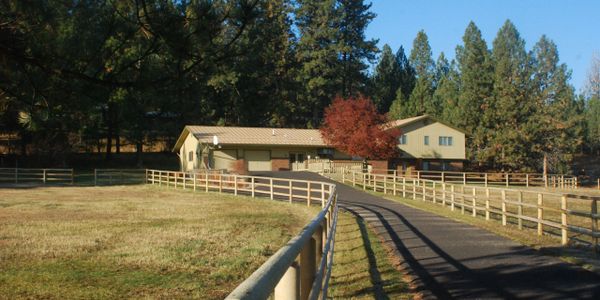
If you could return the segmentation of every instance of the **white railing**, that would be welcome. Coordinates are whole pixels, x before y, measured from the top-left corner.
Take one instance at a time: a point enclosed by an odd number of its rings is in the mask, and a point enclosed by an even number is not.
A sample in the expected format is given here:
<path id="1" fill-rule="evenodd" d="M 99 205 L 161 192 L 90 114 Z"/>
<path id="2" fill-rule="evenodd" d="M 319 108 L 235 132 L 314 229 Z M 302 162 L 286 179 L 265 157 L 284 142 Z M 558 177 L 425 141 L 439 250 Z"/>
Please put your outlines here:
<path id="1" fill-rule="evenodd" d="M 459 210 L 463 214 L 469 213 L 474 217 L 481 217 L 487 220 L 496 220 L 501 222 L 504 227 L 511 223 L 516 225 L 518 229 L 529 228 L 537 230 L 538 235 L 548 234 L 560 237 L 562 246 L 574 242 L 588 244 L 598 251 L 598 239 L 600 238 L 598 206 L 599 197 L 573 194 L 544 192 L 529 190 L 521 190 L 512 188 L 486 187 L 451 183 L 425 179 L 411 178 L 382 174 L 354 172 L 344 172 L 340 171 L 333 176 L 340 181 L 365 190 L 371 190 L 410 199 L 427 201 L 447 207 L 453 211 Z"/>
<path id="2" fill-rule="evenodd" d="M 154 185 L 182 189 L 191 189 L 195 191 L 230 193 L 237 195 L 246 195 L 254 197 L 267 197 L 273 200 L 281 200 L 291 202 L 302 202 L 308 205 L 320 204 L 322 208 L 316 217 L 298 234 L 272 256 L 230 294 L 226 299 L 267 299 L 271 295 L 275 299 L 326 299 L 333 259 L 338 211 L 336 185 L 323 182 L 227 174 L 190 173 L 155 170 L 146 170 L 146 183 Z"/>
<path id="3" fill-rule="evenodd" d="M 15 168 L 0 168 L 0 183 L 12 183 L 16 184 L 21 183 L 64 184 L 73 184 L 74 180 L 74 174 L 73 169 L 55 169 Z"/>

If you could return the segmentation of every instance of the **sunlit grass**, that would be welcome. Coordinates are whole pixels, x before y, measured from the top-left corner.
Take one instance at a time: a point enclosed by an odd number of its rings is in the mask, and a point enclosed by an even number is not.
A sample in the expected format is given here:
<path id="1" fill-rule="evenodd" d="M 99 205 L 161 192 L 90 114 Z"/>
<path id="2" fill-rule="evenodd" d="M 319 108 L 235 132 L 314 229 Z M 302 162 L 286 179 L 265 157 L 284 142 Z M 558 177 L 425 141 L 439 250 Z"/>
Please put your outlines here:
<path id="1" fill-rule="evenodd" d="M 0 190 L 0 298 L 37 298 L 60 299 L 85 298 L 190 298 L 217 299 L 225 297 L 229 292 L 302 228 L 315 215 L 316 209 L 273 201 L 226 195 L 198 193 L 170 190 L 147 186 L 4 189 Z"/>

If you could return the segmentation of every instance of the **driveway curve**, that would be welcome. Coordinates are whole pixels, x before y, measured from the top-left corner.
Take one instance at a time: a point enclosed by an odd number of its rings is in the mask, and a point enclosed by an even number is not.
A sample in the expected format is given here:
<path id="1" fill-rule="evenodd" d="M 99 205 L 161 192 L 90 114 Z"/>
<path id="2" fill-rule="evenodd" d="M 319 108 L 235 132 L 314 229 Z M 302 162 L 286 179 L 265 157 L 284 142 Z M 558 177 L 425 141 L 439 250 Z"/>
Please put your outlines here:
<path id="1" fill-rule="evenodd" d="M 484 299 L 499 298 L 503 299 L 522 298 L 549 299 L 600 299 L 600 275 L 567 263 L 557 258 L 543 255 L 530 248 L 472 225 L 461 223 L 434 214 L 409 207 L 400 203 L 372 195 L 338 183 L 339 204 L 343 209 L 360 217 L 366 221 L 395 253 L 402 265 L 412 276 L 418 292 L 426 299 Z M 334 182 L 317 174 L 308 172 L 263 172 L 259 175 L 277 177 Z"/>

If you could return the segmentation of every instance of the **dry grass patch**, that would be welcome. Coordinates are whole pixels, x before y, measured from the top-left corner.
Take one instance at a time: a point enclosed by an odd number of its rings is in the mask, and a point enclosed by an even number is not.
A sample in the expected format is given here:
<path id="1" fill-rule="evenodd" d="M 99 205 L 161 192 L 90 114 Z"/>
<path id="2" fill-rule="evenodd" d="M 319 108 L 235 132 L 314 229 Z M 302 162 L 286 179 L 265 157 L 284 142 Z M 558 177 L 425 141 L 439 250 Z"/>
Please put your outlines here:
<path id="1" fill-rule="evenodd" d="M 384 247 L 373 231 L 366 225 L 362 219 L 355 217 L 348 213 L 340 213 L 337 228 L 333 270 L 331 279 L 329 296 L 335 299 L 409 299 L 414 297 L 409 291 L 409 285 L 404 279 L 402 273 L 395 268 L 391 261 L 391 255 Z"/>
<path id="2" fill-rule="evenodd" d="M 67 187 L 20 189 L 0 189 L 0 298 L 164 298 L 192 298 L 215 299 L 222 298 L 302 228 L 316 213 L 316 209 L 267 200 L 222 195 L 170 190 L 147 186 L 123 186 L 119 187 Z"/>

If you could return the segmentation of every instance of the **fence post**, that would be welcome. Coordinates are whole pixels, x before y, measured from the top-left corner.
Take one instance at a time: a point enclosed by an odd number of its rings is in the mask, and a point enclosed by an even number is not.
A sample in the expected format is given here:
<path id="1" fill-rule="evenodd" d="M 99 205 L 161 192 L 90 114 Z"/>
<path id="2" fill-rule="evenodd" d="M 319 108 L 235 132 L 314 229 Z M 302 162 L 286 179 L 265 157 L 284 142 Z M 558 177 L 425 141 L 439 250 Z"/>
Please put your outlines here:
<path id="1" fill-rule="evenodd" d="M 529 175 L 527 172 L 526 177 L 526 187 L 529 187 Z"/>
<path id="2" fill-rule="evenodd" d="M 454 211 L 455 209 L 455 187 L 453 184 L 450 187 L 451 199 L 451 211 Z"/>
<path id="3" fill-rule="evenodd" d="M 522 218 L 523 214 L 523 204 L 522 206 L 523 198 L 523 193 L 524 192 L 520 191 L 518 193 L 518 203 L 519 203 L 517 208 L 518 224 L 518 229 L 521 230 L 523 229 L 523 222 Z"/>
<path id="4" fill-rule="evenodd" d="M 596 215 L 598 214 L 597 205 L 597 200 L 595 199 L 592 201 L 591 214 L 592 212 L 591 225 L 593 240 L 593 245 L 592 245 L 595 251 L 597 252 L 599 251 L 598 246 L 598 238 L 596 234 L 598 233 L 598 219 Z"/>
<path id="5" fill-rule="evenodd" d="M 443 184 L 445 181 L 445 172 L 442 172 L 441 175 L 441 180 Z"/>
<path id="6" fill-rule="evenodd" d="M 404 176 L 402 179 L 402 192 L 403 198 L 406 198 L 406 179 Z"/>
<path id="7" fill-rule="evenodd" d="M 300 299 L 300 268 L 297 262 L 293 262 L 291 266 L 287 270 L 276 286 L 273 293 L 274 299 L 287 299 L 296 300 Z"/>
<path id="8" fill-rule="evenodd" d="M 413 191 L 412 191 L 413 193 L 413 200 L 416 200 L 416 185 L 418 184 L 418 180 L 413 179 L 412 181 L 413 185 L 412 183 Z"/>
<path id="9" fill-rule="evenodd" d="M 426 201 L 426 183 L 427 182 L 423 181 L 422 188 L 422 201 Z"/>
<path id="10" fill-rule="evenodd" d="M 356 178 L 356 174 L 353 170 L 352 173 L 352 184 L 354 188 L 356 185 L 356 180 L 355 176 Z"/>
<path id="11" fill-rule="evenodd" d="M 288 195 L 289 193 L 288 197 L 289 203 L 292 203 L 293 201 L 293 185 L 292 180 L 289 180 L 288 183 Z"/>
<path id="12" fill-rule="evenodd" d="M 251 197 L 255 197 L 255 178 L 253 177 L 251 177 Z"/>
<path id="13" fill-rule="evenodd" d="M 417 179 L 419 179 L 420 181 L 421 176 L 420 175 L 420 171 L 417 171 Z"/>
<path id="14" fill-rule="evenodd" d="M 488 185 L 488 173 L 484 173 L 485 187 L 489 186 Z"/>
<path id="15" fill-rule="evenodd" d="M 564 194 L 561 198 L 561 244 L 563 245 L 567 245 L 568 243 L 568 230 L 567 225 L 568 227 L 567 214 L 567 198 Z"/>
<path id="16" fill-rule="evenodd" d="M 273 182 L 273 178 L 270 178 L 269 181 L 270 197 L 271 200 L 275 199 L 274 198 L 274 193 Z"/>
<path id="17" fill-rule="evenodd" d="M 460 193 L 462 194 L 460 195 L 461 201 L 461 214 L 465 215 L 465 185 L 462 185 L 461 188 Z"/>
<path id="18" fill-rule="evenodd" d="M 186 188 L 187 178 L 187 174 L 185 171 L 183 174 L 183 187 L 184 191 Z"/>
<path id="19" fill-rule="evenodd" d="M 363 181 L 362 186 L 363 184 L 363 190 L 366 190 L 366 173 L 363 173 Z"/>
<path id="20" fill-rule="evenodd" d="M 502 225 L 505 226 L 506 226 L 507 222 L 506 209 L 506 190 L 502 190 L 501 193 L 501 197 L 502 205 L 501 203 L 502 211 Z"/>
<path id="21" fill-rule="evenodd" d="M 300 299 L 308 299 L 309 295 L 315 275 L 316 271 L 316 244 L 315 240 L 312 236 L 304 246 L 300 254 Z"/>
<path id="22" fill-rule="evenodd" d="M 466 185 L 467 183 L 467 181 L 466 172 L 463 172 L 463 184 Z"/>
<path id="23" fill-rule="evenodd" d="M 431 184 L 433 185 L 432 188 L 432 199 L 433 197 L 432 201 L 435 205 L 436 201 L 436 183 L 435 181 Z"/>
<path id="24" fill-rule="evenodd" d="M 46 169 L 43 169 L 43 183 L 46 184 Z"/>
<path id="25" fill-rule="evenodd" d="M 444 181 L 442 184 L 442 205 L 445 206 L 446 206 L 446 184 Z"/>
<path id="26" fill-rule="evenodd" d="M 193 175 L 193 191 L 196 191 L 197 187 L 197 173 L 194 172 Z"/>
<path id="27" fill-rule="evenodd" d="M 238 195 L 238 183 L 237 174 L 234 174 L 233 177 L 234 191 L 234 195 Z"/>
<path id="28" fill-rule="evenodd" d="M 377 178 L 375 174 L 373 174 L 373 191 L 376 192 L 377 192 Z"/>
<path id="29" fill-rule="evenodd" d="M 209 190 L 209 174 L 207 171 L 205 174 L 205 191 L 208 192 Z"/>
<path id="30" fill-rule="evenodd" d="M 509 185 L 509 173 L 505 173 L 506 186 L 508 187 Z"/>
<path id="31" fill-rule="evenodd" d="M 490 219 L 490 192 L 489 188 L 486 188 L 486 200 L 485 204 L 486 208 L 485 217 L 488 222 Z"/>
<path id="32" fill-rule="evenodd" d="M 477 211 L 476 206 L 477 208 L 476 195 L 476 189 L 477 188 L 473 187 L 472 192 L 472 216 L 475 217 L 477 216 Z"/>
<path id="33" fill-rule="evenodd" d="M 537 199 L 537 216 L 538 220 L 537 225 L 537 233 L 540 237 L 543 233 L 543 226 L 542 222 L 543 218 L 543 194 L 539 193 L 538 192 Z"/>
<path id="34" fill-rule="evenodd" d="M 396 196 L 397 194 L 397 178 L 394 174 L 393 179 L 393 195 Z"/>

